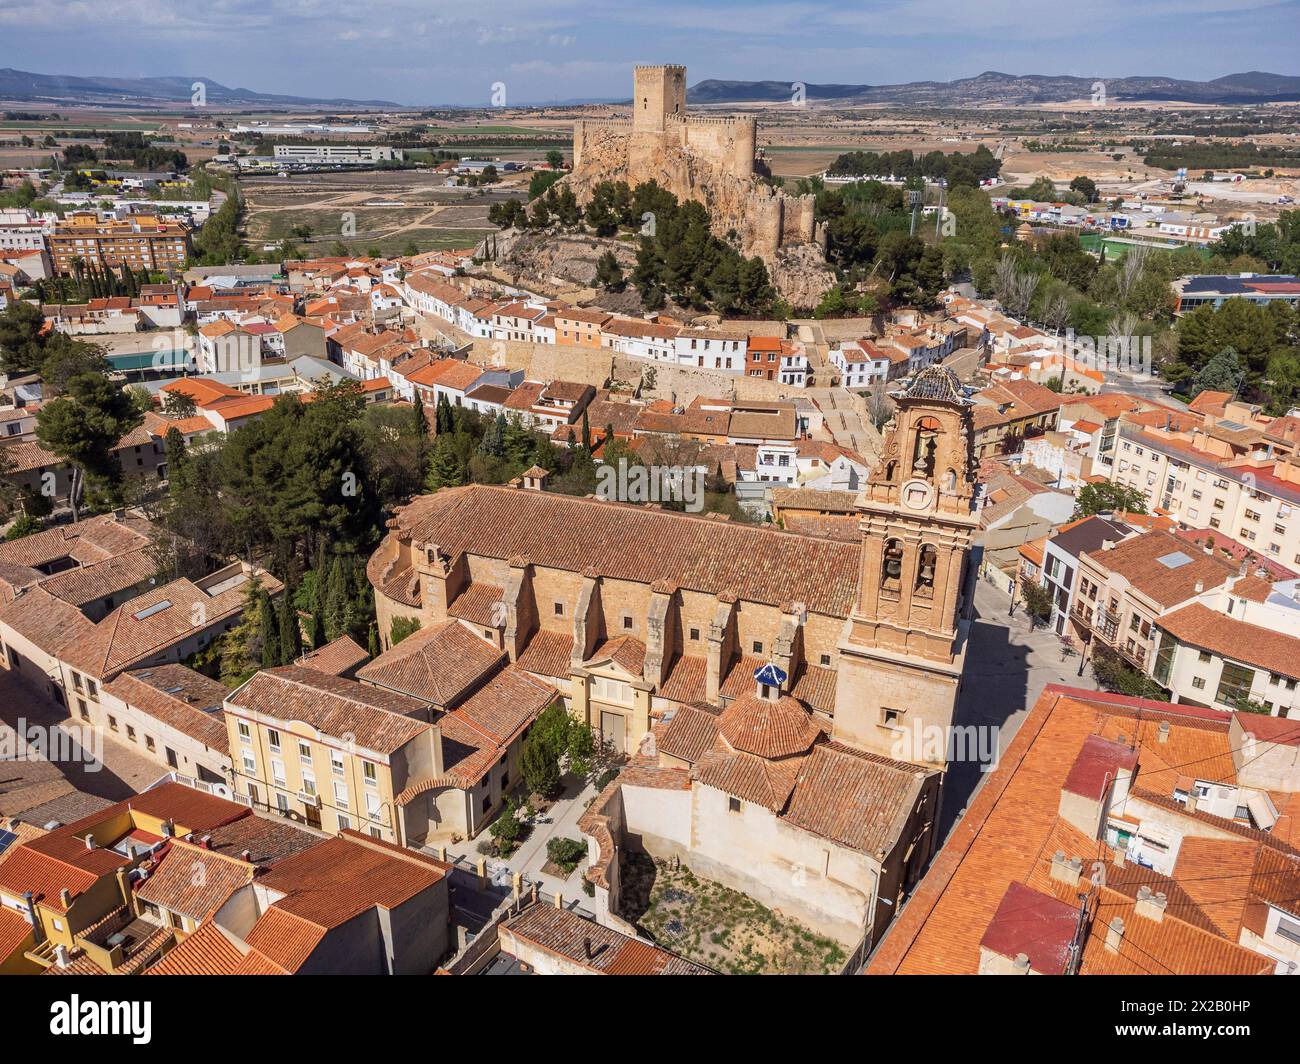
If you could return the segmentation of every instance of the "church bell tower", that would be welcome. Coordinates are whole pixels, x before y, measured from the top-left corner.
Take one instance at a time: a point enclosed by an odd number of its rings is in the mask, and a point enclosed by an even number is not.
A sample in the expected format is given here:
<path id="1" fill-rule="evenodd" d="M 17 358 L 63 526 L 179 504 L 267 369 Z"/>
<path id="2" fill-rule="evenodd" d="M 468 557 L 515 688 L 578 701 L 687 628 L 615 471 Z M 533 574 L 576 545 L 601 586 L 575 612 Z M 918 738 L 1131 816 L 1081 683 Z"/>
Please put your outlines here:
<path id="1" fill-rule="evenodd" d="M 966 602 L 967 562 L 978 519 L 974 511 L 977 464 L 974 454 L 972 407 L 953 372 L 934 365 L 920 372 L 897 402 L 898 408 L 879 462 L 857 501 L 862 539 L 858 597 L 839 644 L 840 658 L 833 737 L 847 744 L 906 761 L 942 767 L 964 662 L 967 633 Z"/>

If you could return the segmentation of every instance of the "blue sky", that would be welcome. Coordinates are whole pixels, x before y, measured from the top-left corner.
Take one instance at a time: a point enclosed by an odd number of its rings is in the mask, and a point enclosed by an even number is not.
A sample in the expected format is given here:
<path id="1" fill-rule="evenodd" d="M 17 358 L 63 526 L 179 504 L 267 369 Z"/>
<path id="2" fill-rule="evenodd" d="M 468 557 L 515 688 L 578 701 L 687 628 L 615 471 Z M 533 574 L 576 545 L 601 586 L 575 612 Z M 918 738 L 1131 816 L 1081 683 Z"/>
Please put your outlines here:
<path id="1" fill-rule="evenodd" d="M 590 0 L 0 0 L 0 65 L 47 73 L 135 76 L 188 75 L 269 92 L 321 97 L 379 98 L 414 104 L 488 104 L 494 82 L 506 85 L 506 103 L 625 95 L 633 63 L 684 62 L 690 83 L 706 78 L 872 83 L 966 77 L 991 69 L 1012 73 L 1069 73 L 1094 77 L 1153 74 L 1202 79 L 1253 69 L 1299 75 L 1300 0 L 1085 0 L 1037 4 L 1023 0 L 783 0 L 678 0 L 635 4 Z"/>

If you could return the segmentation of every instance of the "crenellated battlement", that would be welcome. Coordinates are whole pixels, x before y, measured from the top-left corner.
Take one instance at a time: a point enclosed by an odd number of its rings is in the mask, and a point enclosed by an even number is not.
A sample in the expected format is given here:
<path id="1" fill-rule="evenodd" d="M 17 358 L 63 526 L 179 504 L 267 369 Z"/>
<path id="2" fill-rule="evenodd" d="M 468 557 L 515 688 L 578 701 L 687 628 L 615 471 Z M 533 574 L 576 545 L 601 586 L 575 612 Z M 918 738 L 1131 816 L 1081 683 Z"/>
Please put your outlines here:
<path id="1" fill-rule="evenodd" d="M 726 128 L 757 128 L 757 118 L 750 116 L 711 116 L 687 114 L 680 116 L 669 116 L 671 120 L 693 126 L 710 126 Z"/>

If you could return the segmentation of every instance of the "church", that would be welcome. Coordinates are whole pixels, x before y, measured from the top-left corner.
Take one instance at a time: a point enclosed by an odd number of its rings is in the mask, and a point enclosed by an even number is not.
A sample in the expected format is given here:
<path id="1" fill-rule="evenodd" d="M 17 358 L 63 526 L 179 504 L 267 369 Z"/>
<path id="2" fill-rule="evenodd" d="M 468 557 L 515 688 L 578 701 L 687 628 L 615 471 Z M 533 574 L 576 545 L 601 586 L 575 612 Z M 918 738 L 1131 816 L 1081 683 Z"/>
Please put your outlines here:
<path id="1" fill-rule="evenodd" d="M 399 511 L 369 565 L 381 633 L 388 640 L 394 618 L 414 618 L 426 629 L 454 620 L 520 669 L 557 688 L 571 711 L 629 759 L 629 766 L 594 803 L 585 818 L 599 909 L 612 926 L 618 919 L 618 852 L 629 844 L 681 859 L 702 874 L 742 890 L 851 945 L 879 933 L 934 851 L 945 743 L 960 687 L 969 623 L 975 472 L 971 405 L 951 371 L 935 366 L 920 373 L 902 396 L 879 463 L 858 500 L 861 539 L 845 543 L 768 527 L 546 492 L 542 476 L 525 477 L 519 486 L 468 485 L 421 497 Z M 926 731 L 940 735 L 939 743 L 914 743 Z"/>

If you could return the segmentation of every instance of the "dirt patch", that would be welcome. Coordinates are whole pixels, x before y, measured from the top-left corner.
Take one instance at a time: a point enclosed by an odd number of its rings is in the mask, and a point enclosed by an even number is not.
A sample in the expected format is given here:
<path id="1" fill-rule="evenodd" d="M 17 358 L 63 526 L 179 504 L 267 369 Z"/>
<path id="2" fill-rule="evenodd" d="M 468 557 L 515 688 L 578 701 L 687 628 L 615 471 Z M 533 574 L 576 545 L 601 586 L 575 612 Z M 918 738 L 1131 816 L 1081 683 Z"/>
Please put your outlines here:
<path id="1" fill-rule="evenodd" d="M 665 948 L 727 974 L 831 974 L 839 971 L 848 958 L 838 943 L 776 913 L 746 895 L 696 875 L 684 866 L 676 867 L 643 854 L 629 854 L 622 863 L 621 913 L 644 934 Z"/>

